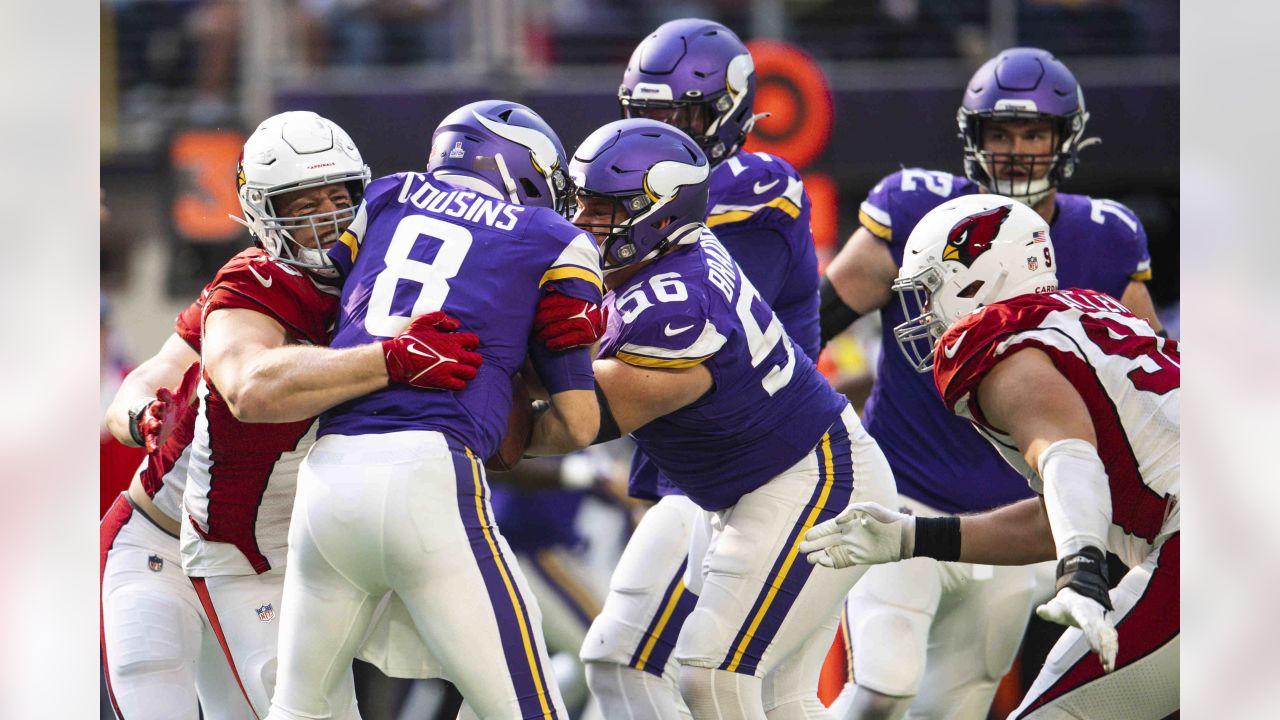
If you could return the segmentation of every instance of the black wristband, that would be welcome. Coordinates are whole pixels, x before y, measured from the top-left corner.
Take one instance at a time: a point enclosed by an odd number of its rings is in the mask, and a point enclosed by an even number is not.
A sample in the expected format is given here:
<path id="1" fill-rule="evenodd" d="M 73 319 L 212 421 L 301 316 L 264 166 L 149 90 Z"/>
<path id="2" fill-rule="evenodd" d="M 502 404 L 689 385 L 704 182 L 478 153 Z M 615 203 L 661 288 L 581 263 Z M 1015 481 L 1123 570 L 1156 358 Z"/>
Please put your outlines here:
<path id="1" fill-rule="evenodd" d="M 960 556 L 961 539 L 960 520 L 959 516 L 944 516 L 942 517 L 916 517 L 915 524 L 914 557 L 928 557 L 943 561 L 958 561 Z"/>
<path id="2" fill-rule="evenodd" d="M 139 446 L 145 446 L 145 439 L 138 424 L 139 418 L 155 400 L 155 398 L 144 398 L 127 411 L 128 425 L 128 429 L 131 439 Z"/>
<path id="3" fill-rule="evenodd" d="M 1097 547 L 1087 546 L 1078 552 L 1059 559 L 1056 572 L 1057 578 L 1055 592 L 1067 587 L 1085 597 L 1092 599 L 1107 610 L 1114 610 L 1109 595 L 1109 585 L 1106 558 L 1104 553 Z"/>
<path id="4" fill-rule="evenodd" d="M 825 346 L 829 340 L 842 332 L 858 319 L 859 313 L 846 305 L 835 290 L 828 277 L 824 275 L 821 280 L 819 291 L 820 305 L 819 310 L 821 345 Z"/>
<path id="5" fill-rule="evenodd" d="M 600 424 L 598 434 L 591 444 L 594 445 L 613 440 L 621 437 L 621 432 L 612 413 L 607 399 L 598 382 L 594 385 L 600 412 Z"/>

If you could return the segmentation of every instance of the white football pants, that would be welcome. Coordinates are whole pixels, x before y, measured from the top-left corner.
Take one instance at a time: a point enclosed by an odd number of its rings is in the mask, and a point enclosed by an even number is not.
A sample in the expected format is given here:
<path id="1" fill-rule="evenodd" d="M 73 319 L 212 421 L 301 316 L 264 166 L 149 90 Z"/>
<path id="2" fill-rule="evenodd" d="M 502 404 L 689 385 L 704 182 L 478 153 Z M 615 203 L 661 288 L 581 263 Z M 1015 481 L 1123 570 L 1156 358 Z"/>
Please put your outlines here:
<path id="1" fill-rule="evenodd" d="M 121 493 L 101 523 L 101 594 L 102 650 L 105 657 L 109 692 L 117 716 L 126 720 L 197 720 L 202 705 L 206 720 L 253 720 L 253 711 L 232 675 L 191 583 L 181 570 L 178 540 L 153 523 L 128 500 L 127 493 Z"/>
<path id="2" fill-rule="evenodd" d="M 369 628 L 376 605 L 387 591 L 393 591 L 403 604 L 427 648 L 479 717 L 489 720 L 566 717 L 542 638 L 540 610 L 512 553 L 493 522 L 483 465 L 470 451 L 438 432 L 413 431 L 361 436 L 326 435 L 318 440 L 301 466 L 290 533 L 288 571 L 280 646 L 281 672 L 270 720 L 314 720 L 333 717 L 336 709 L 327 699 L 342 679 Z"/>

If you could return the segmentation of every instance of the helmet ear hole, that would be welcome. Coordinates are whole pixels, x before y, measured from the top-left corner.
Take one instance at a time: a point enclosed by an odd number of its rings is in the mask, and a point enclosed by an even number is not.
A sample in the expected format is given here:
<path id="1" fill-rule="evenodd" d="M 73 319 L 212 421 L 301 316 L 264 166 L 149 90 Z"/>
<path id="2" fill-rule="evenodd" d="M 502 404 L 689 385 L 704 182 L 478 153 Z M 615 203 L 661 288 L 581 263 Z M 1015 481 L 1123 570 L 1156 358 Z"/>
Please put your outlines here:
<path id="1" fill-rule="evenodd" d="M 981 289 L 985 284 L 985 280 L 975 280 L 967 286 L 957 293 L 957 297 L 967 299 L 973 298 Z"/>
<path id="2" fill-rule="evenodd" d="M 523 177 L 518 179 L 523 191 L 527 198 L 538 198 L 542 197 L 542 194 L 535 184 L 527 178 Z"/>

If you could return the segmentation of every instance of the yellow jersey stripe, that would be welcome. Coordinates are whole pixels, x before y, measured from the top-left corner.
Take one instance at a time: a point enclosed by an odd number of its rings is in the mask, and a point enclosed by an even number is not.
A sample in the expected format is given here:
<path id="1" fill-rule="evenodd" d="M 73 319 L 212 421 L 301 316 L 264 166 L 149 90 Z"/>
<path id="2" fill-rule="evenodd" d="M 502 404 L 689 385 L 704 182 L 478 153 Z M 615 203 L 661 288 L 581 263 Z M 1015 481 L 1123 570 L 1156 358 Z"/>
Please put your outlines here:
<path id="1" fill-rule="evenodd" d="M 872 218 L 863 210 L 859 210 L 858 217 L 860 223 L 865 227 L 874 235 L 886 241 L 892 240 L 892 229 L 878 222 Z"/>
<path id="2" fill-rule="evenodd" d="M 539 287 L 556 280 L 572 278 L 580 279 L 590 283 L 603 293 L 602 279 L 599 275 L 587 269 L 575 266 L 561 266 L 548 269 L 539 280 Z"/>
<path id="3" fill-rule="evenodd" d="M 1152 280 L 1152 269 L 1148 267 L 1148 268 L 1135 272 L 1130 275 L 1130 280 L 1140 282 L 1146 282 Z"/>
<path id="4" fill-rule="evenodd" d="M 756 631 L 762 621 L 795 560 L 805 533 L 814 525 L 817 518 L 824 508 L 834 481 L 834 473 L 832 453 L 829 433 L 824 433 L 821 444 L 826 470 L 823 486 L 818 500 L 796 535 L 778 574 L 770 584 L 769 591 L 738 646 L 735 650 L 733 659 L 725 669 L 730 672 L 735 671 L 741 662 L 746 647 L 754 637 Z"/>
<path id="5" fill-rule="evenodd" d="M 354 262 L 357 255 L 360 243 L 353 233 L 347 230 L 340 235 L 338 242 L 348 247 L 350 254 L 351 261 Z"/>
<path id="6" fill-rule="evenodd" d="M 465 450 L 471 464 L 476 494 L 476 508 L 481 530 L 494 557 L 495 563 L 504 582 L 514 609 L 531 674 L 543 713 L 544 720 L 551 720 L 551 712 L 538 668 L 529 628 L 525 625 L 523 609 L 517 592 L 502 560 L 500 552 L 490 531 L 490 526 L 485 516 L 483 502 L 483 488 L 476 459 L 470 450 Z"/>
<path id="7" fill-rule="evenodd" d="M 852 637 L 848 622 L 847 603 L 842 603 L 841 612 L 840 628 L 841 632 L 846 664 L 846 678 L 848 683 L 854 683 L 853 672 L 854 662 L 852 644 Z"/>
<path id="8" fill-rule="evenodd" d="M 685 368 L 697 365 L 709 359 L 711 355 L 693 358 L 656 358 L 618 351 L 615 356 L 620 360 L 634 366 L 653 368 Z"/>
<path id="9" fill-rule="evenodd" d="M 745 220 L 760 210 L 771 207 L 781 210 L 793 219 L 797 218 L 802 210 L 793 202 L 784 196 L 780 196 L 754 209 L 746 209 L 732 210 L 707 217 L 706 223 L 710 228 L 722 224 Z"/>
<path id="10" fill-rule="evenodd" d="M 655 628 L 642 649 L 636 668 L 638 670 L 643 670 L 659 636 L 660 637 L 677 606 L 679 599 L 685 590 L 683 576 L 677 584 L 666 604 Z"/>

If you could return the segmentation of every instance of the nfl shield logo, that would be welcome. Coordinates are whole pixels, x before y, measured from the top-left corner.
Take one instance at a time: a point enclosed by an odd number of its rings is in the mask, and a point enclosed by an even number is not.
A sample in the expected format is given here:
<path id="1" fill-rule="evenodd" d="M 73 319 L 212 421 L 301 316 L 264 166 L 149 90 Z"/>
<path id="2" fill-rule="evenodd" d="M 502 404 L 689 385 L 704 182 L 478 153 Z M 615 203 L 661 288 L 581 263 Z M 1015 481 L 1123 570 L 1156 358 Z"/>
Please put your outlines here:
<path id="1" fill-rule="evenodd" d="M 272 604 L 271 603 L 267 603 L 256 608 L 257 616 L 261 622 L 268 623 L 274 619 L 275 615 Z"/>
<path id="2" fill-rule="evenodd" d="M 148 568 L 153 572 L 160 572 L 163 568 L 163 559 L 157 555 L 149 555 L 148 562 Z"/>
<path id="3" fill-rule="evenodd" d="M 457 141 L 453 149 L 448 153 L 450 158 L 456 159 L 457 158 L 461 158 L 465 156 L 465 150 L 463 149 L 461 141 Z"/>
<path id="4" fill-rule="evenodd" d="M 1028 257 L 1027 260 L 1027 266 L 1029 271 L 1036 271 L 1038 267 L 1038 259 L 1034 257 Z"/>

